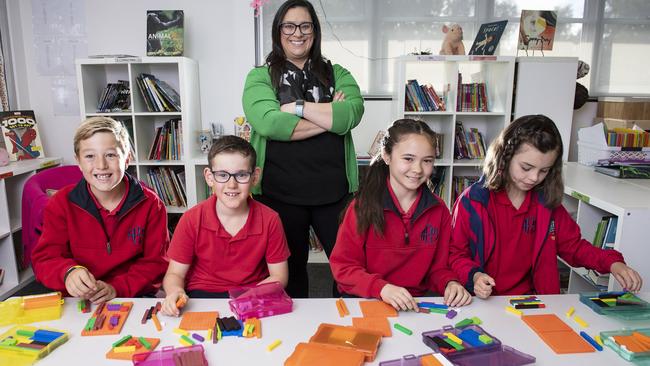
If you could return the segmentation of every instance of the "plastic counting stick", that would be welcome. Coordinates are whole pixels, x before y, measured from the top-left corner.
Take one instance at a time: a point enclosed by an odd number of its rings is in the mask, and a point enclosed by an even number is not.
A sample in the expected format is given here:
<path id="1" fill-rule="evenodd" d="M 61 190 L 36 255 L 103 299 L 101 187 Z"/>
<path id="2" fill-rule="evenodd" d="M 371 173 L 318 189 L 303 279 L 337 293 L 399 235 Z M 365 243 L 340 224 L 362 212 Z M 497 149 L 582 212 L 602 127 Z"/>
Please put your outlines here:
<path id="1" fill-rule="evenodd" d="M 580 334 L 584 339 L 592 345 L 595 349 L 599 351 L 603 351 L 603 347 L 595 340 L 585 332 L 581 330 Z"/>
<path id="2" fill-rule="evenodd" d="M 117 347 L 114 347 L 113 350 L 114 352 L 118 353 L 135 352 L 136 348 L 135 346 L 121 346 Z"/>
<path id="3" fill-rule="evenodd" d="M 505 309 L 507 311 L 511 313 L 521 317 L 523 314 L 523 312 L 514 308 L 510 306 L 506 306 Z"/>
<path id="4" fill-rule="evenodd" d="M 577 324 L 578 323 L 581 327 L 585 328 L 589 326 L 583 319 L 576 315 L 573 318 Z"/>
<path id="5" fill-rule="evenodd" d="M 179 328 L 175 328 L 174 327 L 173 332 L 182 336 L 187 336 L 190 334 L 187 331 Z"/>
<path id="6" fill-rule="evenodd" d="M 571 317 L 575 311 L 574 307 L 570 307 L 566 314 L 567 317 Z"/>
<path id="7" fill-rule="evenodd" d="M 403 326 L 398 323 L 394 323 L 394 328 L 410 336 L 411 335 L 413 334 L 412 330 L 409 329 Z"/>
<path id="8" fill-rule="evenodd" d="M 276 348 L 282 343 L 281 340 L 275 340 L 274 342 L 267 346 L 267 350 L 269 351 L 273 351 Z"/>

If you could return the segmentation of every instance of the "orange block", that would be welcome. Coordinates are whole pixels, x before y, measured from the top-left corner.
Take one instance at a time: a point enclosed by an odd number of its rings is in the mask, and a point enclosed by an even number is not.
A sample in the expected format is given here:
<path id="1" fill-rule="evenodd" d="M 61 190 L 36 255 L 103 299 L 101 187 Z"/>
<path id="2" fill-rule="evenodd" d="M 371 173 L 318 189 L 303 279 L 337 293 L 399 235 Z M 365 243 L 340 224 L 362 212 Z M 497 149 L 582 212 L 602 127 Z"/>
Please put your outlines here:
<path id="1" fill-rule="evenodd" d="M 434 356 L 430 354 L 429 355 L 425 355 L 420 358 L 421 365 L 424 366 L 443 366 L 443 364 Z"/>
<path id="2" fill-rule="evenodd" d="M 133 352 L 114 352 L 113 347 L 107 352 L 106 357 L 108 359 L 122 360 L 126 360 L 131 361 L 134 354 L 144 353 L 152 351 L 157 347 L 160 342 L 160 338 L 144 338 L 151 346 L 149 350 L 144 347 L 139 347 Z M 135 337 L 132 339 L 137 341 Z"/>
<path id="3" fill-rule="evenodd" d="M 178 327 L 185 330 L 207 330 L 213 328 L 217 317 L 219 317 L 219 313 L 216 311 L 209 312 L 185 312 L 182 317 L 180 325 Z"/>
<path id="4" fill-rule="evenodd" d="M 392 337 L 392 331 L 389 323 L 387 318 L 383 317 L 363 317 L 361 318 L 352 318 L 353 326 L 357 328 L 375 331 L 381 333 L 383 337 Z"/>
<path id="5" fill-rule="evenodd" d="M 303 365 L 316 366 L 328 366 L 332 365 L 341 366 L 361 366 L 364 362 L 364 353 L 359 351 L 338 347 L 315 343 L 299 343 L 292 354 L 286 360 L 284 366 L 299 366 Z"/>
<path id="6" fill-rule="evenodd" d="M 538 315 L 525 315 L 520 318 L 557 354 L 580 353 L 584 353 L 595 352 L 595 349 L 570 327 L 555 314 L 542 314 Z"/>
<path id="7" fill-rule="evenodd" d="M 398 315 L 397 310 L 390 305 L 382 301 L 376 301 L 360 301 L 359 303 L 362 313 L 364 317 L 397 317 Z"/>
<path id="8" fill-rule="evenodd" d="M 633 336 L 612 336 L 617 344 L 624 346 L 631 352 L 636 353 L 648 351 L 648 347 L 646 346 L 636 338 Z"/>

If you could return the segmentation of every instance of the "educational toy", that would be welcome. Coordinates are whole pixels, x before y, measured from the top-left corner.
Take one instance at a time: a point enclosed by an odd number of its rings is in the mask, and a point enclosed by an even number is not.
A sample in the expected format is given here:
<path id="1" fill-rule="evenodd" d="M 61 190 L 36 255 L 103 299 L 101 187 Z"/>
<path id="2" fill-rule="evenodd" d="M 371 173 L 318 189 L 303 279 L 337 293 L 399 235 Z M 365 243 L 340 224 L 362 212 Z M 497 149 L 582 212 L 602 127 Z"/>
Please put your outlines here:
<path id="1" fill-rule="evenodd" d="M 361 329 L 365 329 L 378 332 L 384 337 L 392 337 L 392 331 L 388 319 L 384 317 L 362 317 L 360 318 L 356 317 L 352 319 L 353 327 Z"/>
<path id="2" fill-rule="evenodd" d="M 373 317 L 371 316 L 380 317 L 398 317 L 398 311 L 390 305 L 382 301 L 371 300 L 369 301 L 364 300 L 359 302 L 360 309 L 364 317 Z"/>
<path id="3" fill-rule="evenodd" d="M 340 366 L 361 366 L 364 362 L 364 353 L 353 349 L 347 348 L 336 347 L 329 345 L 314 343 L 299 343 L 295 348 L 294 352 L 287 358 L 284 364 L 286 366 L 300 366 L 304 365 L 315 366 L 329 366 L 333 365 Z"/>
<path id="4" fill-rule="evenodd" d="M 462 366 L 469 365 L 510 365 L 514 366 L 530 364 L 535 362 L 535 357 L 529 355 L 507 346 L 501 344 L 499 340 L 486 332 L 478 325 L 470 324 L 461 328 L 446 326 L 441 329 L 422 333 L 423 341 L 425 344 L 441 354 L 453 364 Z"/>
<path id="5" fill-rule="evenodd" d="M 610 316 L 626 320 L 645 320 L 650 319 L 650 303 L 641 299 L 632 293 L 621 291 L 619 292 L 586 293 L 580 294 L 580 301 L 588 306 L 598 314 Z"/>
<path id="6" fill-rule="evenodd" d="M 69 338 L 68 333 L 59 330 L 27 326 L 15 326 L 0 336 L 0 365 L 24 366 L 29 365 L 46 356 L 59 346 L 66 342 Z"/>
<path id="7" fill-rule="evenodd" d="M 378 332 L 346 326 L 322 323 L 314 335 L 310 338 L 309 342 L 332 345 L 332 346 L 341 347 L 359 350 L 364 353 L 366 362 L 372 362 L 376 356 L 377 350 L 381 342 L 382 335 Z"/>
<path id="8" fill-rule="evenodd" d="M 154 338 L 134 337 L 130 335 L 120 338 L 117 342 L 113 343 L 111 349 L 106 354 L 106 359 L 127 360 L 132 360 L 133 355 L 153 351 L 160 343 L 160 338 Z"/>
<path id="9" fill-rule="evenodd" d="M 579 353 L 586 353 L 596 351 L 593 347 L 581 337 L 567 324 L 554 314 L 542 314 L 538 315 L 523 315 L 522 319 L 556 354 Z"/>
<path id="10" fill-rule="evenodd" d="M 195 345 L 187 347 L 181 347 L 175 348 L 171 346 L 164 347 L 160 350 L 151 352 L 141 353 L 133 355 L 132 361 L 134 366 L 207 366 L 208 364 L 202 345 Z"/>
<path id="11" fill-rule="evenodd" d="M 230 299 L 229 304 L 231 310 L 239 319 L 244 320 L 253 317 L 260 318 L 292 312 L 293 302 L 279 282 L 271 282 L 258 285 L 251 288 L 240 288 L 229 290 Z"/>
<path id="12" fill-rule="evenodd" d="M 437 355 L 431 353 L 418 356 L 412 355 L 406 355 L 399 359 L 392 360 L 379 362 L 379 366 L 443 366 L 443 362 L 436 358 Z M 444 361 L 446 364 L 450 364 L 448 362 Z"/>
<path id="13" fill-rule="evenodd" d="M 183 313 L 180 325 L 179 326 L 180 329 L 189 330 L 206 330 L 210 329 L 214 327 L 215 321 L 219 316 L 219 313 L 216 311 L 210 311 L 206 312 L 187 312 Z"/>
<path id="14" fill-rule="evenodd" d="M 620 356 L 626 360 L 629 361 L 640 364 L 645 364 L 650 361 L 650 328 L 646 328 L 642 329 L 624 329 L 613 331 L 600 332 L 600 336 L 604 344 L 615 351 Z"/>
<path id="15" fill-rule="evenodd" d="M 92 316 L 87 322 L 81 333 L 82 336 L 111 335 L 119 334 L 133 306 L 133 302 L 110 302 L 108 303 L 104 303 L 98 306 Z"/>
<path id="16" fill-rule="evenodd" d="M 0 327 L 10 324 L 22 324 L 40 321 L 59 319 L 61 316 L 63 300 L 60 292 L 47 293 L 49 294 L 18 297 L 14 297 L 0 303 Z"/>

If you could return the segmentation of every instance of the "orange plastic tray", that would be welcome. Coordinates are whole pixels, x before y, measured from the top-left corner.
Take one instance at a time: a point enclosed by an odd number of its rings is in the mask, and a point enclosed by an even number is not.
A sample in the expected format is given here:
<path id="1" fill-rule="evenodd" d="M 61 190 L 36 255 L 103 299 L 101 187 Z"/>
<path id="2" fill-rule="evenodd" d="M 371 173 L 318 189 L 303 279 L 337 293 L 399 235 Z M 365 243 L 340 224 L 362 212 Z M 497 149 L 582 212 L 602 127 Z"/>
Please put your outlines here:
<path id="1" fill-rule="evenodd" d="M 362 352 L 347 348 L 342 348 L 323 344 L 313 343 L 299 343 L 292 354 L 285 361 L 284 366 L 301 366 L 305 365 L 314 366 L 329 366 L 333 365 L 340 366 L 361 366 L 364 362 L 364 353 Z"/>
<path id="2" fill-rule="evenodd" d="M 182 317 L 181 322 L 179 326 L 180 329 L 189 330 L 207 330 L 213 328 L 217 317 L 219 317 L 219 313 L 216 311 L 211 311 L 209 312 L 185 312 Z"/>
<path id="3" fill-rule="evenodd" d="M 128 309 L 124 311 L 119 310 L 115 311 L 109 311 L 105 304 L 100 314 L 93 313 L 92 317 L 96 317 L 102 314 L 105 316 L 105 320 L 101 329 L 95 330 L 82 330 L 81 335 L 84 336 L 107 335 L 112 335 L 119 334 L 131 311 L 133 306 L 133 302 L 123 302 L 120 304 Z M 111 329 L 109 326 L 110 324 L 110 317 L 116 314 L 120 315 L 118 324 Z"/>
<path id="4" fill-rule="evenodd" d="M 366 362 L 371 362 L 375 359 L 378 348 L 381 342 L 382 335 L 379 332 L 361 329 L 353 327 L 322 323 L 316 332 L 309 340 L 310 343 L 318 343 L 360 351 L 364 353 Z"/>
<path id="5" fill-rule="evenodd" d="M 357 328 L 362 329 L 370 330 L 379 332 L 385 337 L 392 337 L 392 332 L 388 319 L 384 317 L 364 317 L 360 318 L 352 318 L 353 326 Z"/>
<path id="6" fill-rule="evenodd" d="M 534 331 L 535 331 L 542 340 L 557 354 L 584 353 L 595 352 L 595 349 L 562 320 L 554 314 L 540 314 L 538 315 L 525 315 L 521 317 L 524 322 Z"/>
<path id="7" fill-rule="evenodd" d="M 143 346 L 139 347 L 133 352 L 114 352 L 114 349 L 112 347 L 106 355 L 106 359 L 125 360 L 131 361 L 134 354 L 144 353 L 152 351 L 158 346 L 160 342 L 159 338 L 145 338 L 144 339 L 151 344 L 151 348 L 147 349 Z M 120 346 L 125 346 L 132 345 L 128 342 L 125 343 Z M 138 337 L 133 337 L 129 341 L 133 340 L 137 340 Z"/>
<path id="8" fill-rule="evenodd" d="M 398 311 L 390 305 L 382 301 L 376 301 L 360 301 L 359 303 L 362 313 L 364 317 L 398 317 Z"/>

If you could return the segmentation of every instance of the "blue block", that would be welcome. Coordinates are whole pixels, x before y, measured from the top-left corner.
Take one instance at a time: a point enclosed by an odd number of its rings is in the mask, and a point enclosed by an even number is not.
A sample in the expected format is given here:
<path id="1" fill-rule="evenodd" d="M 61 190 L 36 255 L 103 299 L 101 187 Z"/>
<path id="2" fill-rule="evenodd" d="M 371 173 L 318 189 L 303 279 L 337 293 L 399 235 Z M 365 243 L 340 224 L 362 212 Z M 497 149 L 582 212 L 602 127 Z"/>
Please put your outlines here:
<path id="1" fill-rule="evenodd" d="M 477 332 L 472 329 L 466 329 L 457 335 L 457 336 L 465 342 L 469 344 L 474 347 L 480 347 L 485 345 L 484 343 L 479 340 L 480 333 Z"/>
<path id="2" fill-rule="evenodd" d="M 447 309 L 448 309 L 448 306 L 443 304 L 438 304 L 431 302 L 420 302 L 417 307 L 428 308 Z"/>

